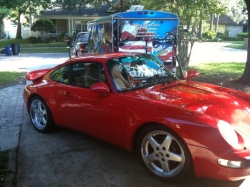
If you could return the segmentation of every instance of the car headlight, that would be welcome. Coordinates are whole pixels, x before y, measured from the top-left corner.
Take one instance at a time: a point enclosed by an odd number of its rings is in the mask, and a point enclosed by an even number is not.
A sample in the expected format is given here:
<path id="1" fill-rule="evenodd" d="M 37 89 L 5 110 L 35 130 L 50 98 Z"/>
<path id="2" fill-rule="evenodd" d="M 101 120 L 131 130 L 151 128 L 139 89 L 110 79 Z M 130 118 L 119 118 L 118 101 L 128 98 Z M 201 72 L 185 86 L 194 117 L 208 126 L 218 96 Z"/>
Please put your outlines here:
<path id="1" fill-rule="evenodd" d="M 222 120 L 219 120 L 217 125 L 220 132 L 223 137 L 227 142 L 229 144 L 233 147 L 237 147 L 239 142 L 238 137 L 235 131 L 232 126 L 228 123 Z"/>

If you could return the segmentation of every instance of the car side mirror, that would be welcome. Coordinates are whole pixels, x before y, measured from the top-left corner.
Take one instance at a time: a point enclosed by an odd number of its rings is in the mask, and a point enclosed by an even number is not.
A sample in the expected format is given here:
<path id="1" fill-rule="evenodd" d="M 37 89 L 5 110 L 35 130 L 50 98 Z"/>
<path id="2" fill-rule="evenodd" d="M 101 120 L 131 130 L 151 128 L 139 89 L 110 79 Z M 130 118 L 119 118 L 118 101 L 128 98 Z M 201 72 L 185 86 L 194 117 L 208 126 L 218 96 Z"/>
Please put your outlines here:
<path id="1" fill-rule="evenodd" d="M 108 87 L 105 83 L 96 83 L 94 84 L 90 87 L 90 90 L 95 93 L 99 93 L 104 95 L 105 96 L 106 96 L 110 95 L 110 91 Z"/>
<path id="2" fill-rule="evenodd" d="M 197 77 L 201 74 L 197 71 L 195 70 L 190 70 L 186 73 L 185 77 L 187 81 L 188 80 L 195 77 Z"/>

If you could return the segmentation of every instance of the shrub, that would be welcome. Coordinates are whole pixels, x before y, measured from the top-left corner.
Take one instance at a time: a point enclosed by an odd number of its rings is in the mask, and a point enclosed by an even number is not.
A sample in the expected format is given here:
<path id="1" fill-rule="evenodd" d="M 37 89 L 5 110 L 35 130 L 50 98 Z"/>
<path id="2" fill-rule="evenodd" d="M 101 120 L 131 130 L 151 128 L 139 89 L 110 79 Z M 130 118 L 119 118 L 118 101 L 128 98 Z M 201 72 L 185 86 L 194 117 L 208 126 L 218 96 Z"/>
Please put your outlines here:
<path id="1" fill-rule="evenodd" d="M 53 22 L 51 20 L 45 19 L 42 19 L 35 21 L 32 26 L 31 29 L 33 31 L 38 31 L 40 32 L 42 37 L 44 37 L 44 33 L 53 31 L 55 30 L 55 26 Z"/>
<path id="2" fill-rule="evenodd" d="M 223 40 L 224 41 L 243 41 L 243 38 L 237 37 L 230 37 L 223 35 L 216 37 L 219 38 Z"/>
<path id="3" fill-rule="evenodd" d="M 246 33 L 241 33 L 237 34 L 238 37 L 243 38 L 248 38 L 248 33 L 244 32 Z"/>
<path id="4" fill-rule="evenodd" d="M 214 39 L 216 36 L 216 32 L 214 31 L 205 31 L 207 32 L 203 33 L 203 38 L 208 39 Z"/>
<path id="5" fill-rule="evenodd" d="M 224 33 L 218 32 L 217 33 L 216 37 L 224 35 Z"/>
<path id="6" fill-rule="evenodd" d="M 36 37 L 32 36 L 28 38 L 31 43 L 38 43 L 38 41 Z"/>

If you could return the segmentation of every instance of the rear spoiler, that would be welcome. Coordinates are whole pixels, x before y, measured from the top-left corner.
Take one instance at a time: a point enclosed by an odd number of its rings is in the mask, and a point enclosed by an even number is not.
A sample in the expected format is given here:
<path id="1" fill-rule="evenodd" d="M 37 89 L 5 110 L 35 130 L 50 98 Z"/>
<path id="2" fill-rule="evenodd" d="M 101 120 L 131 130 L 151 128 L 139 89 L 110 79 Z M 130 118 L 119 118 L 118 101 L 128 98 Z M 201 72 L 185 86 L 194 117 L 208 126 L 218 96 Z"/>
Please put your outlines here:
<path id="1" fill-rule="evenodd" d="M 46 68 L 48 69 L 37 70 L 29 72 L 25 75 L 25 79 L 33 82 L 44 76 L 46 73 L 52 69 L 54 68 Z"/>

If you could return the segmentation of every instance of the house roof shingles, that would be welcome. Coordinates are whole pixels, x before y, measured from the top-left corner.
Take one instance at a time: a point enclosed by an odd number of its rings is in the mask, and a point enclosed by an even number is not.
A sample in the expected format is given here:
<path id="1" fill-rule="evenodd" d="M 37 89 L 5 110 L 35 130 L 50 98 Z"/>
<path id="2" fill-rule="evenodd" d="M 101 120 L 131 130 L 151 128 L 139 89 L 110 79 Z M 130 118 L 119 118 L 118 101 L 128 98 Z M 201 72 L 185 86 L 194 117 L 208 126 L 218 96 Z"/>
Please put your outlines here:
<path id="1" fill-rule="evenodd" d="M 229 16 L 225 15 L 221 15 L 219 18 L 219 24 L 224 25 L 232 26 L 239 25 L 248 25 L 248 21 L 244 22 L 240 21 L 242 22 L 237 23 L 231 18 Z M 217 18 L 214 18 L 214 23 L 218 22 L 217 21 Z"/>

